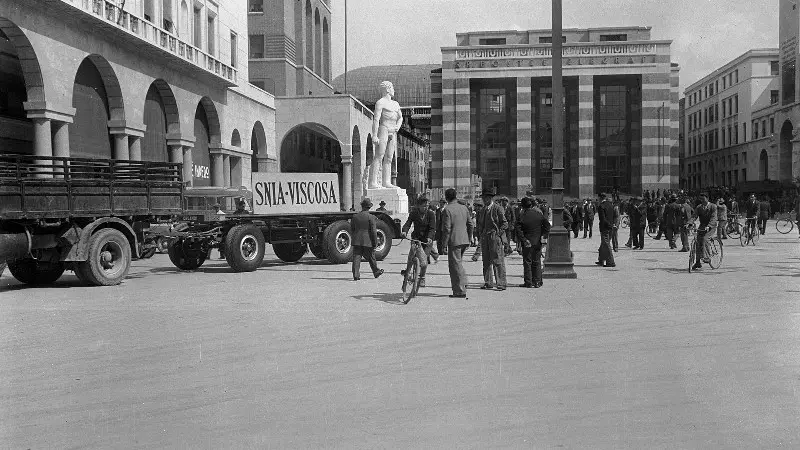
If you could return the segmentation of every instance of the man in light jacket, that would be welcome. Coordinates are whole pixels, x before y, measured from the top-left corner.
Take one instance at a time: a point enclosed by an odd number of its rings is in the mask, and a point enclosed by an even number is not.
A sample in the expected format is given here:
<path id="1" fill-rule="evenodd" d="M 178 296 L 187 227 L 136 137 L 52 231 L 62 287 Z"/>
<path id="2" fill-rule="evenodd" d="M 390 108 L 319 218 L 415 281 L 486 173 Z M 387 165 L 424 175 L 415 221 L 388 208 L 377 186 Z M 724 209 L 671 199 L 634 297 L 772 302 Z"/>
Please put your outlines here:
<path id="1" fill-rule="evenodd" d="M 466 206 L 460 204 L 456 199 L 456 192 L 453 188 L 445 190 L 445 197 L 447 204 L 442 212 L 442 241 L 446 247 L 448 255 L 448 266 L 453 294 L 449 297 L 456 298 L 467 298 L 466 292 L 467 276 L 462 261 L 464 252 L 470 244 L 470 239 L 472 228 L 470 214 Z"/>

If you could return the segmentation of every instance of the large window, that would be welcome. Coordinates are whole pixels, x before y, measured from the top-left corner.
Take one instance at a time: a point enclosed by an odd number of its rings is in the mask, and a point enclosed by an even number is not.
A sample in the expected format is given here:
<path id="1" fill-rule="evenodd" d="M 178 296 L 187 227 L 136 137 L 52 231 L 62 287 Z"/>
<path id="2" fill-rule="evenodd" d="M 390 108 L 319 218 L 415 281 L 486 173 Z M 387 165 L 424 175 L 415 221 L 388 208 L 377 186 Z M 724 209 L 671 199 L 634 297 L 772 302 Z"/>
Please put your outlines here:
<path id="1" fill-rule="evenodd" d="M 595 172 L 596 192 L 607 191 L 617 188 L 622 192 L 632 192 L 631 179 L 631 162 L 633 158 L 641 157 L 641 91 L 639 79 L 631 77 L 623 78 L 610 78 L 604 81 L 602 77 L 595 77 L 594 103 L 595 107 Z"/>
<path id="2" fill-rule="evenodd" d="M 551 81 L 537 78 L 532 81 L 532 125 L 531 145 L 533 150 L 531 163 L 533 180 L 531 184 L 537 194 L 547 193 L 552 188 L 553 150 L 553 103 Z M 564 79 L 564 104 L 563 141 L 564 183 L 565 193 L 577 192 L 577 167 L 573 168 L 571 161 L 577 162 L 578 142 L 578 135 L 570 130 L 577 130 L 578 122 L 578 89 L 577 78 Z"/>
<path id="3" fill-rule="evenodd" d="M 471 88 L 471 101 L 472 107 L 479 112 L 474 118 L 474 124 L 477 131 L 474 135 L 475 161 L 474 171 L 482 178 L 484 188 L 494 188 L 497 193 L 510 194 L 511 180 L 510 163 L 512 156 L 512 149 L 516 141 L 515 132 L 516 128 L 515 119 L 511 113 L 515 107 L 516 95 L 516 83 L 512 81 L 503 81 L 497 80 L 479 81 L 475 80 Z"/>
<path id="4" fill-rule="evenodd" d="M 249 0 L 249 12 L 263 12 L 263 0 Z"/>
<path id="5" fill-rule="evenodd" d="M 249 59 L 264 58 L 264 35 L 258 34 L 260 35 L 249 35 Z"/>

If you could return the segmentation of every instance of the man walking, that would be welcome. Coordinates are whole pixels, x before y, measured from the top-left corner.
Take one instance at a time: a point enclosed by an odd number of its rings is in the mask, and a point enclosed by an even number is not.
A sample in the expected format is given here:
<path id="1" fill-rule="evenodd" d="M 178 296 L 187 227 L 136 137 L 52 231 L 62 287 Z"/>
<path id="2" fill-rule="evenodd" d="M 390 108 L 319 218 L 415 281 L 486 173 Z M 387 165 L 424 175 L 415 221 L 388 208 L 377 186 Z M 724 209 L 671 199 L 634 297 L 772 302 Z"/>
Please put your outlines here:
<path id="1" fill-rule="evenodd" d="M 768 200 L 767 196 L 762 196 L 762 199 L 759 203 L 759 208 L 758 225 L 761 236 L 765 234 L 767 221 L 771 216 L 771 212 L 772 210 L 770 202 Z"/>
<path id="2" fill-rule="evenodd" d="M 419 280 L 419 287 L 426 287 L 425 277 L 428 264 L 428 260 L 431 255 L 433 239 L 435 237 L 436 223 L 436 213 L 429 209 L 429 200 L 424 196 L 420 196 L 416 202 L 416 206 L 410 213 L 407 220 L 402 228 L 403 237 L 405 237 L 412 225 L 414 230 L 410 238 L 423 242 L 418 249 L 418 256 L 420 261 Z"/>
<path id="3" fill-rule="evenodd" d="M 669 248 L 673 249 L 677 248 L 676 243 L 676 232 L 682 224 L 680 220 L 681 212 L 681 205 L 677 203 L 677 195 L 672 194 L 667 205 L 666 204 L 664 215 L 664 225 L 666 238 L 669 243 Z"/>
<path id="4" fill-rule="evenodd" d="M 480 236 L 483 267 L 484 284 L 481 289 L 492 289 L 496 285 L 498 290 L 506 290 L 505 256 L 502 239 L 502 235 L 508 227 L 503 209 L 501 206 L 492 201 L 494 195 L 491 190 L 483 190 L 481 197 L 484 205 L 477 218 L 477 224 Z"/>
<path id="5" fill-rule="evenodd" d="M 727 214 L 728 216 L 728 210 L 723 198 L 718 198 L 717 203 L 717 235 L 719 239 L 728 239 L 726 228 L 728 221 Z"/>
<path id="6" fill-rule="evenodd" d="M 534 206 L 530 198 L 524 197 L 521 201 L 522 208 L 515 226 L 517 239 L 522 247 L 524 284 L 519 287 L 538 288 L 543 285 L 542 277 L 541 258 L 542 244 L 549 237 L 550 224 L 540 209 Z"/>
<path id="7" fill-rule="evenodd" d="M 442 239 L 448 254 L 448 266 L 453 294 L 449 297 L 456 298 L 466 298 L 467 277 L 462 262 L 464 252 L 470 244 L 470 237 L 472 233 L 470 214 L 467 208 L 456 201 L 456 190 L 451 188 L 445 191 L 445 198 L 448 202 L 442 213 Z"/>
<path id="8" fill-rule="evenodd" d="M 593 224 L 595 216 L 596 210 L 594 203 L 591 199 L 586 199 L 583 206 L 583 216 L 584 220 L 583 229 L 583 238 L 587 238 L 587 232 L 589 238 L 592 238 Z"/>
<path id="9" fill-rule="evenodd" d="M 716 205 L 708 201 L 708 194 L 702 193 L 700 196 L 701 203 L 696 210 L 696 214 L 699 220 L 699 227 L 697 231 L 696 245 L 695 262 L 691 269 L 696 270 L 702 268 L 702 262 L 709 263 L 709 256 L 707 253 L 707 248 L 706 241 L 709 233 L 715 233 L 717 225 L 717 214 Z"/>
<path id="10" fill-rule="evenodd" d="M 614 225 L 616 221 L 614 205 L 608 199 L 604 193 L 600 193 L 601 202 L 598 209 L 599 221 L 599 228 L 601 235 L 601 243 L 599 249 L 598 261 L 595 264 L 605 267 L 615 267 L 615 262 L 610 243 L 611 234 L 613 231 Z"/>
<path id="11" fill-rule="evenodd" d="M 360 266 L 362 257 L 366 259 L 369 264 L 375 278 L 377 278 L 384 273 L 384 270 L 378 268 L 375 258 L 374 251 L 377 245 L 377 226 L 375 217 L 368 212 L 373 205 L 369 198 L 364 198 L 361 202 L 362 211 L 354 215 L 351 219 L 351 231 L 353 250 L 352 272 L 354 281 L 360 280 Z"/>
<path id="12" fill-rule="evenodd" d="M 693 222 L 693 210 L 685 197 L 681 197 L 680 202 L 680 209 L 677 223 L 680 227 L 680 235 L 682 246 L 680 252 L 689 252 L 688 225 Z"/>
<path id="13" fill-rule="evenodd" d="M 630 224 L 632 236 L 632 241 L 633 249 L 635 250 L 644 248 L 644 238 L 646 222 L 647 207 L 641 199 L 637 197 L 632 205 L 630 215 Z"/>

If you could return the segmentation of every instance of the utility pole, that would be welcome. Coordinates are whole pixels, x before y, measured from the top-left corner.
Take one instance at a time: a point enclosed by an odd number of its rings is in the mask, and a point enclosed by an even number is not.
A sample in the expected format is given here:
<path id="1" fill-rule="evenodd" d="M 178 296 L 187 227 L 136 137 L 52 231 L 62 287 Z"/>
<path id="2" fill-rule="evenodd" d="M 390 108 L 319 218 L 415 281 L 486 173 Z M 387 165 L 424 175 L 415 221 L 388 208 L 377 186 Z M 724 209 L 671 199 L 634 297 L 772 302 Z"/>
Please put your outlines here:
<path id="1" fill-rule="evenodd" d="M 572 253 L 570 247 L 570 232 L 563 227 L 562 213 L 563 207 L 564 173 L 564 159 L 569 155 L 564 149 L 564 93 L 562 73 L 562 0 L 552 0 L 552 96 L 553 120 L 552 189 L 552 225 L 546 252 L 543 278 L 577 278 L 574 268 Z"/>

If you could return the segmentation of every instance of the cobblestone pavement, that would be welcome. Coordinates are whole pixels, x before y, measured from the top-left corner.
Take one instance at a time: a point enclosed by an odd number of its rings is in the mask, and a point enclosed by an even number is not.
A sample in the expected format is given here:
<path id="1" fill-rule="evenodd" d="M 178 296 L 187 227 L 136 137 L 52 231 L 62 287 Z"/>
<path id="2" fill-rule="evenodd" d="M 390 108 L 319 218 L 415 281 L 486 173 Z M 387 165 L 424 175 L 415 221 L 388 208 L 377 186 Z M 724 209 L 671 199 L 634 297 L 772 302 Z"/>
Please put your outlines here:
<path id="1" fill-rule="evenodd" d="M 271 253 L 260 271 L 238 275 L 214 259 L 195 272 L 178 272 L 164 255 L 135 263 L 130 278 L 117 288 L 83 288 L 70 273 L 50 288 L 26 288 L 5 274 L 0 279 L 0 447 L 19 448 L 89 447 L 102 448 L 161 447 L 208 448 L 448 448 L 453 447 L 682 448 L 715 447 L 758 448 L 800 448 L 800 241 L 797 234 L 777 235 L 772 220 L 757 247 L 741 248 L 738 241 L 726 240 L 723 267 L 688 274 L 688 254 L 667 250 L 666 242 L 647 239 L 645 251 L 620 250 L 615 269 L 594 266 L 599 237 L 572 240 L 578 280 L 546 280 L 543 289 L 509 288 L 506 292 L 470 290 L 468 300 L 450 299 L 446 260 L 430 267 L 427 287 L 408 306 L 397 303 L 407 244 L 396 248 L 383 264 L 384 277 L 351 282 L 348 265 L 332 266 L 305 257 L 299 264 L 280 264 Z M 509 286 L 521 284 L 520 257 L 509 258 Z M 480 284 L 480 261 L 466 264 L 473 286 Z"/>

